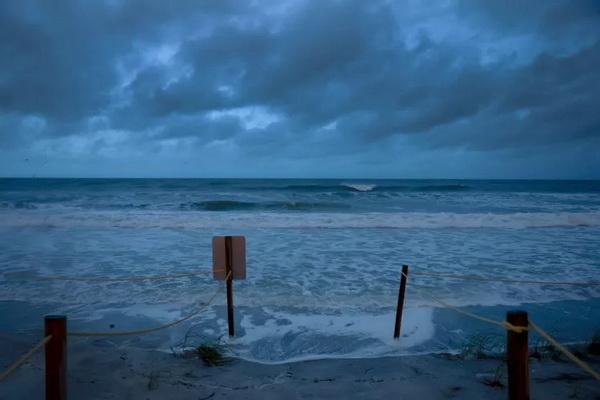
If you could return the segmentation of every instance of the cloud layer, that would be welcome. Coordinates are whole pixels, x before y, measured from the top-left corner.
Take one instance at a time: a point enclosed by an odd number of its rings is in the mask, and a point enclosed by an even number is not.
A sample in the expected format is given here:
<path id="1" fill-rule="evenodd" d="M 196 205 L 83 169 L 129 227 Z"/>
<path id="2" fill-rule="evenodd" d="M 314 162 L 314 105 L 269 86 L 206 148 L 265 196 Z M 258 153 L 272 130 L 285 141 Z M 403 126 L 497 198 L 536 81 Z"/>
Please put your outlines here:
<path id="1" fill-rule="evenodd" d="M 40 1 L 0 2 L 0 175 L 107 176 L 307 176 L 408 177 L 521 177 L 600 178 L 600 6 L 599 2 L 544 1 L 521 4 L 503 1 L 405 2 L 321 1 L 259 2 L 177 2 L 112 0 L 103 2 L 68 1 L 57 3 Z"/>

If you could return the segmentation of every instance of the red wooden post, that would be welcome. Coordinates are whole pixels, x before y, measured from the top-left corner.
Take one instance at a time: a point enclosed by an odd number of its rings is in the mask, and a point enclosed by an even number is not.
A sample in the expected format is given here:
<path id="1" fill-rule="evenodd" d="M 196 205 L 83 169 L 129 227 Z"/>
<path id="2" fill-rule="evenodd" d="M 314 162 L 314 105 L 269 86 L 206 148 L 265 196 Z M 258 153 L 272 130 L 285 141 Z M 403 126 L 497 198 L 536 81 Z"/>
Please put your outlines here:
<path id="1" fill-rule="evenodd" d="M 508 380 L 508 396 L 509 400 L 529 400 L 529 379 L 528 356 L 528 330 L 518 333 L 507 329 L 507 358 Z M 506 313 L 506 321 L 514 326 L 523 327 L 528 327 L 528 316 L 527 312 L 521 311 L 511 311 Z"/>
<path id="2" fill-rule="evenodd" d="M 400 285 L 397 305 L 395 325 L 394 332 L 394 339 L 399 339 L 400 334 L 402 317 L 405 292 L 407 278 L 408 272 L 408 266 L 403 264 L 402 269 L 401 280 Z"/>
<path id="3" fill-rule="evenodd" d="M 227 278 L 228 274 L 229 276 L 226 280 L 227 302 L 228 324 L 228 328 L 229 336 L 234 337 L 234 315 L 233 302 L 232 283 L 233 279 L 232 264 L 232 236 L 226 236 L 225 238 L 226 268 L 225 272 Z"/>
<path id="4" fill-rule="evenodd" d="M 66 316 L 56 316 L 52 315 L 45 317 L 45 336 L 52 335 L 52 337 L 45 346 L 45 386 L 46 400 L 67 400 L 67 394 L 66 380 L 67 368 Z"/>

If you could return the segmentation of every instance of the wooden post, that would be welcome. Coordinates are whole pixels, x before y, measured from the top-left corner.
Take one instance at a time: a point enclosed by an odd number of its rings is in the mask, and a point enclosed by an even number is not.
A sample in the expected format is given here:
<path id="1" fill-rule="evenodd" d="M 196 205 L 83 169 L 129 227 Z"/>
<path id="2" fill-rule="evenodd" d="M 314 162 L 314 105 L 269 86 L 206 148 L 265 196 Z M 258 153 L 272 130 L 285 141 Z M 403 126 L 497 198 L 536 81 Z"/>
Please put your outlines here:
<path id="1" fill-rule="evenodd" d="M 228 326 L 229 336 L 232 337 L 234 336 L 234 315 L 233 302 L 232 283 L 233 279 L 232 264 L 232 236 L 226 236 L 225 238 L 226 268 L 225 272 L 227 278 L 228 274 L 229 276 L 226 280 L 227 302 Z"/>
<path id="2" fill-rule="evenodd" d="M 403 308 L 405 294 L 405 290 L 408 272 L 408 266 L 403 264 L 399 291 L 397 306 L 394 333 L 394 339 L 399 339 L 401 327 Z"/>
<path id="3" fill-rule="evenodd" d="M 67 370 L 66 316 L 56 316 L 52 315 L 45 317 L 45 336 L 52 335 L 52 337 L 45 346 L 45 396 L 46 400 L 67 400 L 66 376 Z"/>
<path id="4" fill-rule="evenodd" d="M 528 331 L 517 333 L 507 329 L 507 358 L 508 380 L 508 396 L 509 400 L 529 400 L 529 379 L 528 356 Z M 521 311 L 511 311 L 506 313 L 506 321 L 515 326 L 524 327 L 528 327 L 528 316 L 527 312 Z"/>

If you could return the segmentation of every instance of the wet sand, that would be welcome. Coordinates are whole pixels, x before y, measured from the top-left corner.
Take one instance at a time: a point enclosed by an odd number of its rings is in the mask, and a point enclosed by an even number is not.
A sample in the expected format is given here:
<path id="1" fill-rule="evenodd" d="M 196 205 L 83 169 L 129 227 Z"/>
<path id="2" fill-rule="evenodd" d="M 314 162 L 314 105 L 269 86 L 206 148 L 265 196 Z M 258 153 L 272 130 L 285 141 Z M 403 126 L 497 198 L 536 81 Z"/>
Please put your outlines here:
<path id="1" fill-rule="evenodd" d="M 172 400 L 195 399 L 303 399 L 336 398 L 377 399 L 385 398 L 408 399 L 506 399 L 507 395 L 505 370 L 501 358 L 465 360 L 453 355 L 430 355 L 361 359 L 333 359 L 271 365 L 234 360 L 221 367 L 207 367 L 198 358 L 188 358 L 157 351 L 121 347 L 106 339 L 69 343 L 69 358 L 68 389 L 70 399 L 168 399 Z M 531 358 L 530 365 L 532 399 L 600 399 L 600 383 L 569 362 L 547 358 L 540 360 Z M 32 360 L 0 384 L 0 400 L 43 399 L 43 354 L 39 353 Z M 19 353 L 27 350 L 26 340 L 3 337 L 0 358 L 0 368 L 6 367 Z M 587 360 L 597 370 L 600 366 L 600 356 L 586 355 Z"/>

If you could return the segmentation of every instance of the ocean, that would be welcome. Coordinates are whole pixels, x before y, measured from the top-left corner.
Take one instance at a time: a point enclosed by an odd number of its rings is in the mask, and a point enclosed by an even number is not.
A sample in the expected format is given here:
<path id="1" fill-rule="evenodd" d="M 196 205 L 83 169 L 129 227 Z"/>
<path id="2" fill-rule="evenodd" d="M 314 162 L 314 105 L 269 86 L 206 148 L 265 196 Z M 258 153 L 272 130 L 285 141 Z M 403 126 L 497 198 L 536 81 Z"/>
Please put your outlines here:
<path id="1" fill-rule="evenodd" d="M 492 335 L 501 343 L 505 332 L 492 325 L 475 321 L 440 306 L 429 295 L 472 312 L 501 320 L 507 310 L 526 309 L 534 320 L 566 343 L 587 340 L 600 326 L 600 286 L 575 286 L 540 284 L 517 284 L 501 281 L 469 281 L 416 275 L 420 272 L 469 275 L 516 280 L 600 281 L 600 181 L 452 180 L 276 179 L 0 179 L 0 331 L 38 333 L 45 313 L 63 313 L 69 316 L 69 329 L 100 330 L 151 326 L 181 317 L 224 286 L 209 275 L 165 281 L 96 282 L 38 280 L 38 276 L 103 277 L 115 278 L 136 275 L 158 275 L 211 270 L 211 238 L 215 235 L 245 235 L 247 243 L 247 279 L 233 282 L 237 330 L 235 339 L 227 339 L 224 291 L 204 312 L 158 341 L 151 336 L 124 340 L 123 346 L 157 346 L 166 351 L 192 332 L 198 340 L 224 341 L 237 357 L 265 362 L 334 357 L 369 357 L 459 350 L 474 337 Z M 394 341 L 392 337 L 401 265 L 410 265 L 401 341 Z"/>

